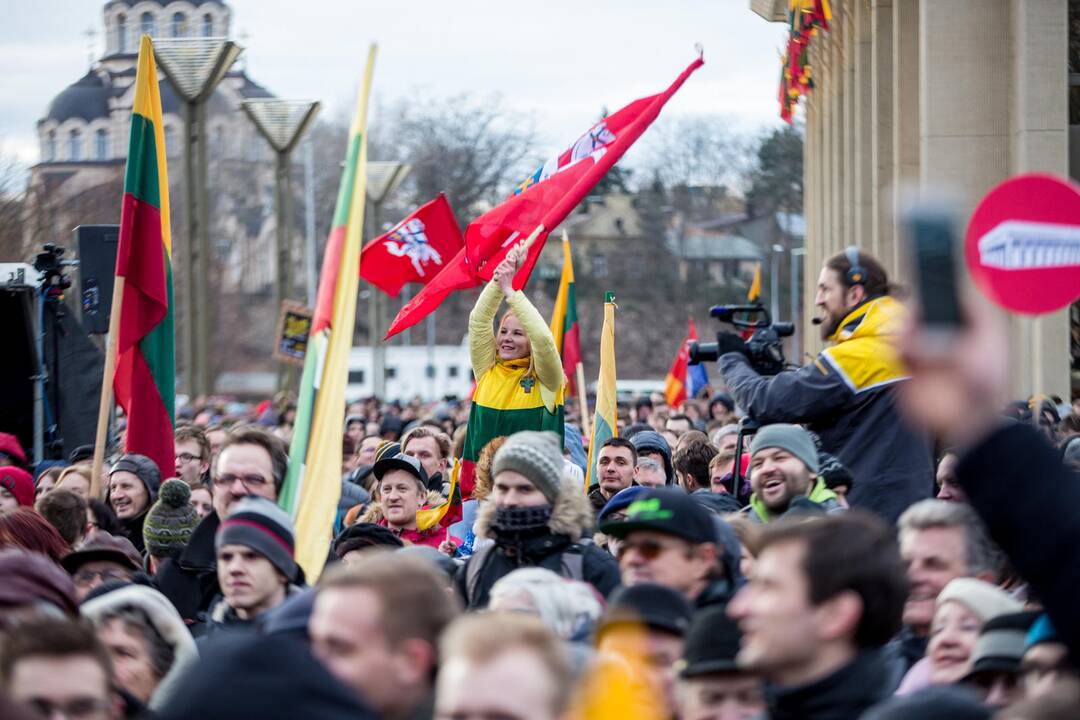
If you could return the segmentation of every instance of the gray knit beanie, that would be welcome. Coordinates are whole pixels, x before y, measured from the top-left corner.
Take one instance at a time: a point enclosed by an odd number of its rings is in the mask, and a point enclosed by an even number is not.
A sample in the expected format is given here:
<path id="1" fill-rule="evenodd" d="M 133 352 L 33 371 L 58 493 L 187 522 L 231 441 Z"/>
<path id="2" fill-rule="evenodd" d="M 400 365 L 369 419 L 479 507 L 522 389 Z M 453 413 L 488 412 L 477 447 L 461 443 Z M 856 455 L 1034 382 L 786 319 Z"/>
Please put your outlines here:
<path id="1" fill-rule="evenodd" d="M 783 449 L 803 462 L 811 472 L 816 475 L 819 471 L 819 463 L 817 450 L 808 432 L 800 426 L 789 424 L 772 424 L 763 427 L 756 433 L 750 447 L 751 457 L 761 450 L 767 448 L 778 448 Z"/>
<path id="2" fill-rule="evenodd" d="M 170 557 L 178 557 L 186 547 L 200 519 L 190 502 L 191 488 L 183 481 L 175 478 L 167 480 L 161 486 L 157 502 L 151 507 L 146 516 L 143 527 L 144 544 L 149 555 L 161 558 Z"/>
<path id="3" fill-rule="evenodd" d="M 493 478 L 503 471 L 515 471 L 529 479 L 550 502 L 554 503 L 562 489 L 564 462 L 558 436 L 551 432 L 521 431 L 510 436 L 497 452 L 493 462 L 491 474 Z"/>

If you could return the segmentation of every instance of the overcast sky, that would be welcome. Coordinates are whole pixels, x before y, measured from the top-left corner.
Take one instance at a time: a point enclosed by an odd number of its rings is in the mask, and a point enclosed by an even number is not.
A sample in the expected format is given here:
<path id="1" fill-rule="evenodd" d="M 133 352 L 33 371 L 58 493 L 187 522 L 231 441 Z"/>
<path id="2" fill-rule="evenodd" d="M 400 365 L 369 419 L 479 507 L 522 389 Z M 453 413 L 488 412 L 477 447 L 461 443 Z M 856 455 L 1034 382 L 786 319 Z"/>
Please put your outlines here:
<path id="1" fill-rule="evenodd" d="M 749 0 L 544 0 L 532 4 L 470 0 L 231 0 L 233 37 L 245 44 L 244 62 L 251 77 L 279 96 L 319 99 L 329 117 L 344 117 L 350 114 L 369 41 L 379 43 L 374 90 L 376 101 L 407 96 L 422 104 L 432 97 L 468 92 L 483 96 L 498 93 L 509 107 L 533 117 L 546 156 L 569 144 L 594 121 L 601 106 L 614 110 L 633 99 L 662 90 L 693 59 L 695 42 L 703 45 L 706 63 L 671 101 L 662 117 L 696 114 L 725 114 L 740 131 L 778 123 L 776 99 L 782 24 L 769 24 L 749 10 Z M 101 55 L 104 0 L 0 0 L 0 145 L 29 165 L 39 160 L 34 126 L 56 94 L 86 73 L 91 42 L 96 57 Z M 84 35 L 91 28 L 98 33 L 94 42 Z"/>

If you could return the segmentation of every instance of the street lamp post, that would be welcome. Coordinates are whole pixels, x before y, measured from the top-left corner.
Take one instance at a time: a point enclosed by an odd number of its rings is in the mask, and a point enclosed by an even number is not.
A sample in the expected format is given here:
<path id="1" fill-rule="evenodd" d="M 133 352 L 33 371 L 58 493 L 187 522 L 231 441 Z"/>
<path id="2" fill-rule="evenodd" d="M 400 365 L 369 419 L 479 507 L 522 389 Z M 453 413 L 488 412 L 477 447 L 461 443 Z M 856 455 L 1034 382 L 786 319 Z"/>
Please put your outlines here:
<path id="1" fill-rule="evenodd" d="M 802 345 L 801 341 L 803 329 L 799 310 L 801 305 L 800 300 L 799 275 L 799 258 L 804 255 L 806 251 L 805 247 L 790 248 L 791 260 L 791 315 L 790 319 L 794 324 L 795 331 L 792 340 L 792 361 L 797 365 L 801 364 Z"/>
<path id="2" fill-rule="evenodd" d="M 291 293 L 293 200 L 291 178 L 291 154 L 303 134 L 312 122 L 320 107 L 318 101 L 274 99 L 243 100 L 241 107 L 259 132 L 273 148 L 276 158 L 275 204 L 276 208 L 276 251 L 277 267 L 275 293 L 276 308 L 280 308 L 282 303 Z"/>
<path id="3" fill-rule="evenodd" d="M 184 344 L 185 348 L 185 381 L 191 398 L 210 392 L 208 356 L 209 348 L 208 293 L 209 254 L 205 104 L 242 51 L 241 47 L 228 39 L 219 38 L 163 38 L 154 41 L 155 60 L 184 102 L 185 137 L 184 152 L 187 239 L 184 244 L 185 294 Z"/>
<path id="4" fill-rule="evenodd" d="M 384 202 L 401 183 L 412 169 L 410 165 L 396 161 L 373 161 L 366 164 L 367 179 L 366 190 L 371 212 L 366 215 L 369 219 L 367 242 L 382 233 L 382 210 Z M 378 336 L 378 332 L 386 323 L 385 315 L 386 303 L 379 292 L 372 288 L 369 306 L 369 321 L 372 350 L 372 378 L 373 394 L 377 397 L 383 397 L 385 393 L 385 369 L 386 347 Z"/>
<path id="5" fill-rule="evenodd" d="M 779 282 L 779 264 L 778 255 L 784 252 L 784 247 L 778 243 L 771 246 L 770 261 L 770 294 L 771 316 L 774 322 L 778 320 L 780 299 L 778 286 Z"/>

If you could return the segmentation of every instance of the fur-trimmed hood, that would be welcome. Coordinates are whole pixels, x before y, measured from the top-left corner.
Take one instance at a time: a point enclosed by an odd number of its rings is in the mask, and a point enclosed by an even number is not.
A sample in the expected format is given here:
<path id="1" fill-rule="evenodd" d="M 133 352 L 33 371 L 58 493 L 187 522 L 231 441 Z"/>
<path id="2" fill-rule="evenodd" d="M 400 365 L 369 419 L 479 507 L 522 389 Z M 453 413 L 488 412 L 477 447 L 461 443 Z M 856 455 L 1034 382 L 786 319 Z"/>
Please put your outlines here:
<path id="1" fill-rule="evenodd" d="M 381 503 L 372 501 L 366 508 L 357 521 L 361 523 L 370 523 L 379 524 L 384 518 Z M 430 489 L 427 493 L 425 506 L 430 507 L 444 504 L 447 500 L 438 492 Z"/>
<path id="2" fill-rule="evenodd" d="M 136 607 L 144 612 L 157 631 L 172 648 L 174 657 L 172 665 L 158 683 L 148 703 L 152 710 L 161 710 L 167 706 L 181 676 L 198 661 L 198 650 L 189 630 L 170 601 L 156 589 L 146 586 L 133 584 L 115 590 L 85 602 L 80 608 L 81 614 L 97 625 L 109 614 L 127 606 Z"/>
<path id="3" fill-rule="evenodd" d="M 548 526 L 553 534 L 566 536 L 576 541 L 587 531 L 591 529 L 594 521 L 594 514 L 587 498 L 580 489 L 575 487 L 564 478 L 560 493 L 553 505 L 552 514 Z M 479 508 L 473 530 L 477 536 L 483 538 L 491 538 L 490 529 L 495 517 L 496 507 L 494 502 L 484 501 Z"/>

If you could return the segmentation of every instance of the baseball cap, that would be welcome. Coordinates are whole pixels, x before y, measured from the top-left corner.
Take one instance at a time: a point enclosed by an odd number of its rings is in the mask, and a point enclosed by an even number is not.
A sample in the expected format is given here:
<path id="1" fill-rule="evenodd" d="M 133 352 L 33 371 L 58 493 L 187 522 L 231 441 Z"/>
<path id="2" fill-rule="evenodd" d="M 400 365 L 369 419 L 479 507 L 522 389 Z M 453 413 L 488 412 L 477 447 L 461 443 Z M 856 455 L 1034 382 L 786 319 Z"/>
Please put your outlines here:
<path id="1" fill-rule="evenodd" d="M 626 520 L 602 523 L 598 529 L 611 537 L 622 538 L 635 530 L 650 530 L 674 536 L 696 544 L 717 542 L 711 513 L 680 489 L 663 487 L 652 489 L 641 495 L 626 509 Z"/>
<path id="2" fill-rule="evenodd" d="M 426 472 L 418 459 L 401 453 L 392 456 L 380 458 L 374 463 L 373 472 L 377 480 L 381 481 L 384 475 L 393 470 L 403 470 L 414 476 L 426 487 L 428 482 L 428 477 Z"/>

